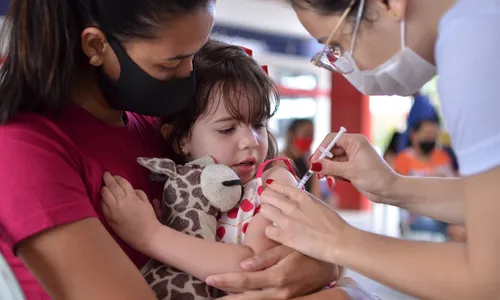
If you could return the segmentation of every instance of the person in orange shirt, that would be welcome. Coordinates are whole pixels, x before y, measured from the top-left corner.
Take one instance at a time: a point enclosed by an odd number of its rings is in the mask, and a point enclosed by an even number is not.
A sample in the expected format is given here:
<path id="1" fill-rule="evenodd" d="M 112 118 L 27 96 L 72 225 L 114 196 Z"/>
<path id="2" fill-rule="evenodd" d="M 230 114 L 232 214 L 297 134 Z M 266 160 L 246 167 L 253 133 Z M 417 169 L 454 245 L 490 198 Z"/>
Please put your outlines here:
<path id="1" fill-rule="evenodd" d="M 408 129 L 409 147 L 404 150 L 397 155 L 394 166 L 396 172 L 402 175 L 409 176 L 434 177 L 451 177 L 455 176 L 452 165 L 451 159 L 445 150 L 438 146 L 437 142 L 440 132 L 440 127 L 438 118 L 430 118 L 414 122 L 412 127 Z M 430 218 L 413 214 L 407 216 L 403 216 L 402 224 L 403 228 L 408 226 L 412 230 L 423 230 L 443 233 L 445 235 L 447 224 Z"/>

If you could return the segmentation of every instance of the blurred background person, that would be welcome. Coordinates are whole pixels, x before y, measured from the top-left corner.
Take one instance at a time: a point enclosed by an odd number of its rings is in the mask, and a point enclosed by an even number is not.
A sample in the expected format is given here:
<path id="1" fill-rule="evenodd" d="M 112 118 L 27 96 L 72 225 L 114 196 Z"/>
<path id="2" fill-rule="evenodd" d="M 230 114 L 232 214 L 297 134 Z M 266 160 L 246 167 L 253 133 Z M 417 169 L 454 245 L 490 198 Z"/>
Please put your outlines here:
<path id="1" fill-rule="evenodd" d="M 310 168 L 310 164 L 308 159 L 312 153 L 312 149 L 311 149 L 314 137 L 314 122 L 310 119 L 293 119 L 290 123 L 287 130 L 285 149 L 284 147 L 282 154 L 288 157 L 293 161 L 298 177 L 301 178 L 305 175 Z M 312 176 L 310 180 L 306 184 L 304 189 L 319 198 L 322 198 L 319 186 L 319 181 L 317 176 Z"/>
<path id="2" fill-rule="evenodd" d="M 419 93 L 414 95 L 415 100 L 408 116 L 406 132 L 402 136 L 399 144 L 403 146 L 401 152 L 397 155 L 394 166 L 395 171 L 402 175 L 411 176 L 434 177 L 454 177 L 455 173 L 452 166 L 452 162 L 448 153 L 439 146 L 438 142 L 440 135 L 440 121 L 437 113 L 427 97 Z M 421 231 L 441 234 L 445 237 L 448 224 L 423 216 L 402 211 L 401 218 L 401 228 L 403 236 L 407 235 L 408 231 Z"/>

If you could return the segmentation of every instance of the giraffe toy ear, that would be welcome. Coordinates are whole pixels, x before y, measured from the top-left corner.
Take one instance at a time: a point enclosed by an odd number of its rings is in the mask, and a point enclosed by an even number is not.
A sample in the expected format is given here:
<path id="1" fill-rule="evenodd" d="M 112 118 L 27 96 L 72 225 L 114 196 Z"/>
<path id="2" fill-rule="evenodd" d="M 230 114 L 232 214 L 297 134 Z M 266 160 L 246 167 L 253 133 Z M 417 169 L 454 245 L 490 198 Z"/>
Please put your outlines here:
<path id="1" fill-rule="evenodd" d="M 195 166 L 195 165 L 203 168 L 204 167 L 215 164 L 215 162 L 213 158 L 209 156 L 206 156 L 190 162 L 185 165 L 191 166 Z"/>
<path id="2" fill-rule="evenodd" d="M 152 176 L 151 179 L 155 181 L 164 181 L 167 179 L 173 179 L 177 177 L 177 171 L 176 164 L 172 160 L 165 158 L 152 158 L 140 157 L 136 159 L 138 163 L 152 172 Z M 168 178 L 162 178 L 166 176 Z M 163 177 L 160 175 L 164 175 Z"/>

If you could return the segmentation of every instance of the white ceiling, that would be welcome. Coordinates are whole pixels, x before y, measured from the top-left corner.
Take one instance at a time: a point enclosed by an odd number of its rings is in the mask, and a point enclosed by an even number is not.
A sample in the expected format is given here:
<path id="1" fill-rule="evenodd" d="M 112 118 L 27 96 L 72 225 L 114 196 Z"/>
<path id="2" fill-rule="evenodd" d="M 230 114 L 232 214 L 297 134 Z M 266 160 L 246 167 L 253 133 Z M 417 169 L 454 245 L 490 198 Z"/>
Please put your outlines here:
<path id="1" fill-rule="evenodd" d="M 310 37 L 298 20 L 295 14 L 285 0 L 217 0 L 217 12 L 216 19 L 218 23 L 238 27 L 266 32 L 299 37 Z"/>

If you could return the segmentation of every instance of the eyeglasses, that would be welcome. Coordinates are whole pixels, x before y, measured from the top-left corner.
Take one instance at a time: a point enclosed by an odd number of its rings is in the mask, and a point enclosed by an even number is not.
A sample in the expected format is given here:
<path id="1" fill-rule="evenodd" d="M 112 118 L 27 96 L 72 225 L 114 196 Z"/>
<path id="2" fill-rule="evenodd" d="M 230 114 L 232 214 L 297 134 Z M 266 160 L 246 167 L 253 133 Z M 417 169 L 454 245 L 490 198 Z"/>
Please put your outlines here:
<path id="1" fill-rule="evenodd" d="M 357 0 L 352 0 L 349 5 L 341 16 L 338 22 L 332 31 L 326 42 L 323 50 L 312 57 L 311 61 L 314 65 L 319 67 L 324 68 L 332 72 L 335 72 L 343 74 L 347 74 L 351 73 L 354 69 L 352 65 L 345 59 L 343 51 L 340 47 L 331 47 L 330 45 L 332 40 L 334 36 L 337 32 L 340 26 L 352 9 L 356 1 Z"/>

